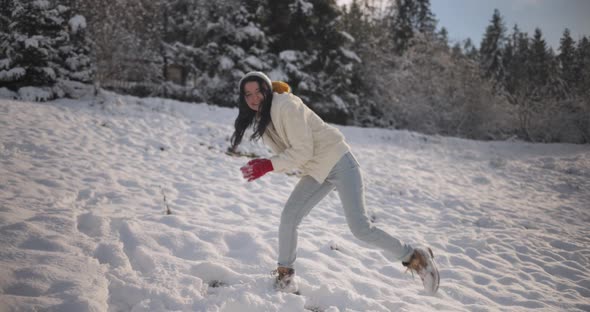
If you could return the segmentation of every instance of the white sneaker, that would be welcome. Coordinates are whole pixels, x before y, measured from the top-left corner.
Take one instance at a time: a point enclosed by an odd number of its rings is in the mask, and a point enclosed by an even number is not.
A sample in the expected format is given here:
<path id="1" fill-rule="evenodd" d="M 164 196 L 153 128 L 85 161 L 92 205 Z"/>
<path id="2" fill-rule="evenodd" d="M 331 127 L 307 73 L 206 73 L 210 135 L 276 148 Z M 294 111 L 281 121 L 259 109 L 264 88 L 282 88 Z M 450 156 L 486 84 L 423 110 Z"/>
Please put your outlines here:
<path id="1" fill-rule="evenodd" d="M 420 248 L 416 248 L 409 261 L 401 263 L 411 272 L 416 272 L 422 280 L 425 291 L 430 295 L 436 294 L 440 283 L 440 277 L 439 272 L 434 261 L 434 257 L 431 248 L 424 249 Z"/>

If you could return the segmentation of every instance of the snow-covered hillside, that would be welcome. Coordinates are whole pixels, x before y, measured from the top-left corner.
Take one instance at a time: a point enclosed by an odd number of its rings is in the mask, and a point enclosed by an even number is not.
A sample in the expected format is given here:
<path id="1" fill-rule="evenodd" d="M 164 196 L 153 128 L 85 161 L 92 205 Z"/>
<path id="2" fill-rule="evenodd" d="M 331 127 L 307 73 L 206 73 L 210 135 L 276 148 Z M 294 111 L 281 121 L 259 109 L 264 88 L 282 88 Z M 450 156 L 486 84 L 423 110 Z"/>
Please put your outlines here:
<path id="1" fill-rule="evenodd" d="M 105 93 L 101 98 L 79 101 L 67 100 L 45 103 L 0 100 L 0 311 L 307 311 L 513 311 L 539 309 L 555 311 L 590 311 L 590 146 L 509 142 L 482 142 L 427 136 L 401 131 L 341 127 L 364 171 L 368 206 L 378 225 L 410 244 L 432 246 L 441 271 L 441 289 L 435 297 L 424 295 L 419 279 L 405 273 L 401 264 L 356 240 L 347 228 L 336 192 L 330 195 L 314 209 L 301 225 L 297 270 L 302 296 L 274 292 L 269 272 L 275 268 L 278 224 L 282 206 L 298 179 L 294 175 L 270 174 L 250 184 L 242 180 L 239 168 L 250 159 L 225 154 L 237 110 L 158 99 L 141 99 Z M 270 153 L 259 143 L 246 143 L 241 151 L 266 156 Z M 165 215 L 167 205 L 173 214 Z"/>

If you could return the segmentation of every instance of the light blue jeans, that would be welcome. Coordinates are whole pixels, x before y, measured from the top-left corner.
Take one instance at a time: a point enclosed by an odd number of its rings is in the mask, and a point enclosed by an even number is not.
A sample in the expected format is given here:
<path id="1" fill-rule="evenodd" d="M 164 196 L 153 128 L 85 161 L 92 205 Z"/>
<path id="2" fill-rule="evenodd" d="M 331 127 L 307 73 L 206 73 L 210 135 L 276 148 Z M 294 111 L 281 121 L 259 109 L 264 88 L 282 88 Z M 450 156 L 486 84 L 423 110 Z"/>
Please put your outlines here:
<path id="1" fill-rule="evenodd" d="M 358 162 L 349 151 L 333 167 L 325 181 L 321 184 L 309 176 L 304 176 L 298 183 L 289 198 L 282 212 L 279 230 L 279 253 L 278 266 L 292 268 L 296 258 L 298 233 L 297 229 L 302 220 L 310 211 L 318 203 L 334 189 L 338 191 L 348 225 L 353 235 L 362 241 L 386 251 L 401 261 L 409 258 L 414 249 L 410 245 L 404 244 L 384 231 L 371 224 L 365 210 L 364 186 Z"/>

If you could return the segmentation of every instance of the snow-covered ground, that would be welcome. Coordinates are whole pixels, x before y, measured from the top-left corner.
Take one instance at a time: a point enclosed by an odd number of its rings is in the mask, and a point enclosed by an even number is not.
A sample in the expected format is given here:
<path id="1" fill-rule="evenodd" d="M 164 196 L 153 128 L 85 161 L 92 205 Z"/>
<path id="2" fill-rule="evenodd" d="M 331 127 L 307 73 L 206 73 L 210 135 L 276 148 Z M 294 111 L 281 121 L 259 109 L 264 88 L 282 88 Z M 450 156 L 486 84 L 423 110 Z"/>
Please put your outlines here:
<path id="1" fill-rule="evenodd" d="M 378 225 L 408 243 L 432 246 L 441 271 L 441 289 L 435 297 L 425 295 L 418 277 L 405 273 L 401 264 L 356 240 L 348 230 L 336 192 L 330 195 L 313 210 L 300 226 L 300 245 L 296 267 L 302 296 L 274 292 L 269 272 L 276 267 L 278 222 L 282 207 L 298 179 L 294 175 L 270 174 L 250 184 L 241 179 L 239 168 L 250 159 L 225 154 L 237 110 L 158 99 L 140 99 L 107 93 L 98 99 L 53 101 L 45 104 L 0 99 L 0 311 L 370 311 L 511 311 L 540 309 L 550 311 L 590 311 L 590 146 L 512 142 L 483 142 L 428 136 L 402 131 L 341 127 L 364 171 L 368 206 Z M 267 156 L 269 152 L 259 143 L 246 143 L 241 151 Z M 165 214 L 167 204 L 173 213 Z"/>

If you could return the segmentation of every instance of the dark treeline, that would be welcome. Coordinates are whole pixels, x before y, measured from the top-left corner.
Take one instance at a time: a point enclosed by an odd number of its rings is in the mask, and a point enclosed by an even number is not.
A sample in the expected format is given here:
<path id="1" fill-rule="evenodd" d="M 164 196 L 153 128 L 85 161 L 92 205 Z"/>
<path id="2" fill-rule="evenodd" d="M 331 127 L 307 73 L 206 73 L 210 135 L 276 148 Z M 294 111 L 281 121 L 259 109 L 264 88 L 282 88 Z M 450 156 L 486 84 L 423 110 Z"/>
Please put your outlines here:
<path id="1" fill-rule="evenodd" d="M 162 96 L 185 100 L 202 101 L 223 106 L 236 106 L 236 83 L 246 71 L 259 70 L 268 73 L 273 79 L 286 81 L 307 104 L 328 121 L 350 125 L 383 127 L 478 139 L 503 139 L 515 137 L 536 142 L 590 143 L 590 45 L 587 37 L 573 38 L 566 28 L 557 51 L 547 45 L 539 28 L 532 35 L 521 31 L 516 24 L 509 31 L 499 11 L 494 11 L 479 46 L 470 40 L 450 45 L 446 28 L 439 26 L 427 0 L 356 0 L 346 7 L 338 7 L 334 0 L 231 0 L 217 1 L 195 0 L 0 0 L 0 86 L 16 94 L 22 87 L 37 86 L 50 90 L 54 97 L 71 96 L 71 82 L 86 84 L 93 82 L 103 87 L 142 96 Z"/>

